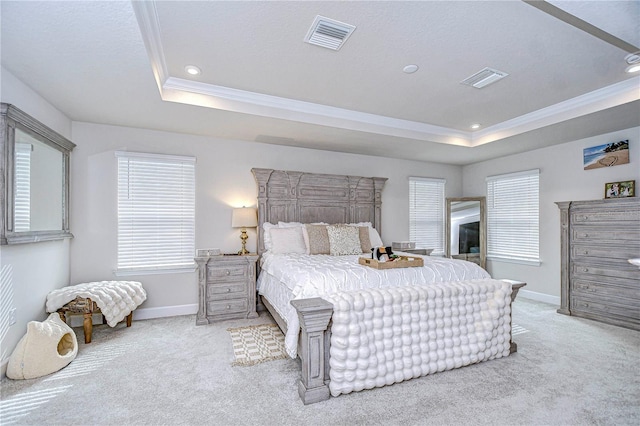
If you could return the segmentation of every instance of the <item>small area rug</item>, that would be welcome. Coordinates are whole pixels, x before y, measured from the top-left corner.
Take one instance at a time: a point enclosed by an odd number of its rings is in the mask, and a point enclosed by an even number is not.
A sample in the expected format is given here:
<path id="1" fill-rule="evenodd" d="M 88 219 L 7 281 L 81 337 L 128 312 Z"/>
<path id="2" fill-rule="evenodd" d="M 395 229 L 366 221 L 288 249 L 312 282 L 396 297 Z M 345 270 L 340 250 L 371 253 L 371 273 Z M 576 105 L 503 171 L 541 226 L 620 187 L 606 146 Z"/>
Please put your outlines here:
<path id="1" fill-rule="evenodd" d="M 268 361 L 287 358 L 284 343 L 284 337 L 277 324 L 263 324 L 259 325 L 227 329 L 231 336 L 234 351 L 235 359 L 232 366 L 249 366 Z"/>

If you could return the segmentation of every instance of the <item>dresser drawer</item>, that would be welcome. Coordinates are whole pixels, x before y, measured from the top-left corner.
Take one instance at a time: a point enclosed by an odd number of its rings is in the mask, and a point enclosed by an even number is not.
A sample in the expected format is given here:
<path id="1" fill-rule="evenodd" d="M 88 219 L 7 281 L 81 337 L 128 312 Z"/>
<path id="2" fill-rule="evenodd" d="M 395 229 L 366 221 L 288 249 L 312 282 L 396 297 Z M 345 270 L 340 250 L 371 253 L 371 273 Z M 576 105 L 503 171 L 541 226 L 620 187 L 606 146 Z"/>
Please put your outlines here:
<path id="1" fill-rule="evenodd" d="M 617 261 L 618 266 L 626 269 L 630 269 L 628 259 L 633 258 L 640 257 L 640 250 L 637 245 L 630 242 L 625 245 L 611 246 L 581 243 L 572 245 L 571 252 L 572 259 L 586 258 L 582 262 L 595 263 L 610 263 L 613 261 Z"/>
<path id="2" fill-rule="evenodd" d="M 604 227 L 584 226 L 577 225 L 572 228 L 571 241 L 575 243 L 592 243 L 618 245 L 627 243 L 638 246 L 640 239 L 640 222 L 636 223 L 626 223 L 625 226 Z"/>
<path id="3" fill-rule="evenodd" d="M 245 298 L 241 299 L 233 299 L 222 301 L 211 301 L 207 302 L 207 313 L 214 316 L 219 315 L 231 314 L 238 313 L 246 313 L 248 309 L 248 300 Z"/>
<path id="4" fill-rule="evenodd" d="M 627 306 L 621 306 L 615 303 L 592 300 L 586 298 L 571 296 L 571 307 L 572 313 L 575 311 L 595 315 L 601 315 L 605 317 L 612 318 L 619 320 L 630 320 L 636 324 L 640 323 L 640 309 L 632 309 Z"/>
<path id="5" fill-rule="evenodd" d="M 622 262 L 612 265 L 589 263 L 573 262 L 571 268 L 571 279 L 584 279 L 594 281 L 601 280 L 601 277 L 615 277 L 638 281 L 638 269 L 626 261 L 626 265 Z"/>
<path id="6" fill-rule="evenodd" d="M 621 279 L 610 279 L 610 282 L 604 281 L 592 281 L 581 279 L 574 279 L 571 284 L 571 292 L 576 296 L 590 298 L 594 298 L 597 300 L 611 300 L 622 305 L 634 307 L 640 311 L 640 283 Z"/>
<path id="7" fill-rule="evenodd" d="M 624 223 L 637 224 L 640 219 L 640 211 L 636 211 L 631 205 L 629 209 L 622 209 L 616 210 L 607 208 L 583 210 L 578 208 L 572 211 L 570 215 L 570 220 L 573 226 L 587 224 L 603 224 L 611 226 L 620 225 L 620 227 L 625 227 Z"/>
<path id="8" fill-rule="evenodd" d="M 207 282 L 218 282 L 234 280 L 244 280 L 247 274 L 247 267 L 234 265 L 222 266 L 217 265 L 215 266 L 208 266 L 207 277 Z"/>

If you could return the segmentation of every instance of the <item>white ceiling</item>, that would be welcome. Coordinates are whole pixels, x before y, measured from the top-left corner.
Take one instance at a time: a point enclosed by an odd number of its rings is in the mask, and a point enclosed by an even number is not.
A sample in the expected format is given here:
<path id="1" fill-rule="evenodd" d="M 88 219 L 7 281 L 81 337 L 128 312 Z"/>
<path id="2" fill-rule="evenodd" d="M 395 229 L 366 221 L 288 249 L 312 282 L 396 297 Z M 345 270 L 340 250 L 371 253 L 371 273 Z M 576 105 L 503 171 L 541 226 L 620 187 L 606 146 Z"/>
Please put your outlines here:
<path id="1" fill-rule="evenodd" d="M 470 1 L 372 2 L 172 1 L 138 2 L 113 1 L 31 2 L 1 0 L 1 65 L 74 120 L 212 136 L 223 138 L 455 164 L 466 164 L 640 125 L 640 78 L 625 73 L 625 56 L 640 45 L 640 1 L 553 1 L 555 6 L 582 19 L 586 27 L 564 21 L 523 1 Z M 303 42 L 304 37 L 317 14 L 356 26 L 356 30 L 337 52 Z M 510 74 L 506 78 L 480 90 L 459 83 L 487 66 Z M 192 78 L 183 71 L 186 65 L 198 65 L 203 74 Z M 415 74 L 406 74 L 401 71 L 408 63 L 420 66 Z M 480 130 L 470 131 L 471 123 L 482 123 Z"/>

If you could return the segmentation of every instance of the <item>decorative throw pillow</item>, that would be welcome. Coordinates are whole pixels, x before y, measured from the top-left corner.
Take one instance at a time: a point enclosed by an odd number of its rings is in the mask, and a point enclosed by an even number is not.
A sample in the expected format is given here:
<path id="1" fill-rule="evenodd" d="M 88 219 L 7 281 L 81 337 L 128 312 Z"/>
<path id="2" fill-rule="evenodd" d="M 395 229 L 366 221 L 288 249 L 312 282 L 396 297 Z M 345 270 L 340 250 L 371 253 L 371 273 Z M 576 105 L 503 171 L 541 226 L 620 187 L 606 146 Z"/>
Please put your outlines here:
<path id="1" fill-rule="evenodd" d="M 272 244 L 271 252 L 279 254 L 294 253 L 307 254 L 307 249 L 304 240 L 301 226 L 296 227 L 284 228 L 270 228 L 271 246 Z"/>
<path id="2" fill-rule="evenodd" d="M 359 233 L 359 237 L 361 245 L 361 249 L 362 253 L 371 253 L 371 248 L 374 246 L 372 246 L 369 234 L 369 230 L 370 228 L 366 226 L 360 226 L 359 228 L 358 226 Z"/>
<path id="3" fill-rule="evenodd" d="M 308 250 L 308 254 L 330 254 L 330 246 L 328 233 L 326 225 L 317 225 L 307 224 L 304 228 L 305 243 L 306 243 Z"/>
<path id="4" fill-rule="evenodd" d="M 362 249 L 359 237 L 359 230 L 357 227 L 340 225 L 329 225 L 327 229 L 330 246 L 330 255 L 345 255 L 362 254 Z"/>

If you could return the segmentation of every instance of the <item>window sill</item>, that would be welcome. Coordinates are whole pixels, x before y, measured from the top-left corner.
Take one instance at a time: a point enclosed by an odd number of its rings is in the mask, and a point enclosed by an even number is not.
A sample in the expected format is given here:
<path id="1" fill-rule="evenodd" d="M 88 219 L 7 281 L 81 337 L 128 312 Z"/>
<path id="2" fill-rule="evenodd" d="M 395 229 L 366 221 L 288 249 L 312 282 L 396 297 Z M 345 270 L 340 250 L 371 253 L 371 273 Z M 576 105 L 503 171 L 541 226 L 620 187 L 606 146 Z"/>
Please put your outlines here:
<path id="1" fill-rule="evenodd" d="M 135 276 L 166 274 L 191 273 L 195 272 L 197 268 L 194 264 L 193 266 L 190 266 L 181 268 L 159 269 L 138 269 L 116 270 L 113 271 L 113 274 L 118 277 Z"/>
<path id="2" fill-rule="evenodd" d="M 489 256 L 488 255 L 487 260 L 491 261 L 509 263 L 521 264 L 531 266 L 540 266 L 542 261 L 538 260 L 534 260 L 516 259 L 503 257 Z"/>

